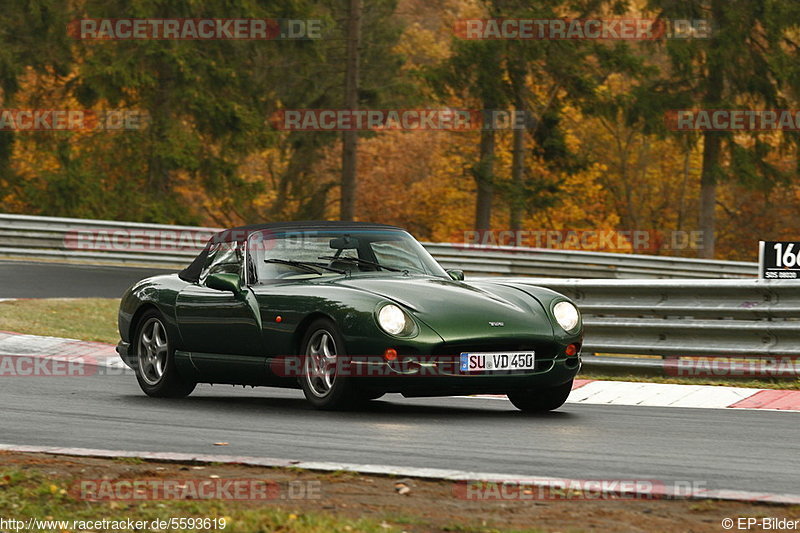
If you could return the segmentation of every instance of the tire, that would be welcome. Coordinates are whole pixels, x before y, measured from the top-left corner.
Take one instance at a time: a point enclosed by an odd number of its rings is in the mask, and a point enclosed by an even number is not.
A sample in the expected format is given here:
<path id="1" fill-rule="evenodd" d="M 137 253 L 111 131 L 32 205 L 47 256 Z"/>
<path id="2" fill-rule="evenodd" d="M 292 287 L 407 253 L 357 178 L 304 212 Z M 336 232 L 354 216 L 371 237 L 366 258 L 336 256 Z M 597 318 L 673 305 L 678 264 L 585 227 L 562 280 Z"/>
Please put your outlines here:
<path id="1" fill-rule="evenodd" d="M 346 353 L 343 339 L 336 326 L 333 322 L 327 319 L 318 319 L 311 324 L 304 335 L 301 345 L 301 355 L 303 362 L 303 370 L 300 379 L 300 385 L 308 402 L 316 409 L 325 410 L 333 410 L 346 409 L 352 407 L 358 403 L 358 393 L 353 385 L 346 377 L 338 376 L 338 370 L 346 360 Z"/>
<path id="2" fill-rule="evenodd" d="M 160 312 L 153 310 L 144 313 L 139 321 L 137 328 L 133 346 L 135 350 L 137 363 L 135 368 L 137 380 L 141 388 L 148 396 L 163 398 L 180 398 L 188 396 L 196 388 L 196 383 L 183 379 L 178 372 L 174 360 L 174 348 L 168 337 L 164 319 Z"/>
<path id="3" fill-rule="evenodd" d="M 507 394 L 508 397 L 512 404 L 523 412 L 545 412 L 557 409 L 565 403 L 572 389 L 573 379 L 568 382 L 557 386 L 531 390 L 516 391 Z"/>

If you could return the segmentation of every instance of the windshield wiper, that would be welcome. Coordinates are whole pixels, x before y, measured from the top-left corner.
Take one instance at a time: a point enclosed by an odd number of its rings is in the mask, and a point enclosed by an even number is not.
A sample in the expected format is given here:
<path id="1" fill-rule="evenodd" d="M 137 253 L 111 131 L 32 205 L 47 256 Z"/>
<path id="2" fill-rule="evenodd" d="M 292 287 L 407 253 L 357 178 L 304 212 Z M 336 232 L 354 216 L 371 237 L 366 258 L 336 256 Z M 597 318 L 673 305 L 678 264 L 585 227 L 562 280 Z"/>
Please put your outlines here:
<path id="1" fill-rule="evenodd" d="M 320 269 L 331 271 L 341 274 L 346 274 L 345 271 L 327 266 L 322 264 L 312 262 L 270 258 L 263 261 L 266 263 L 283 264 L 296 267 L 322 276 L 322 272 Z"/>
<path id="2" fill-rule="evenodd" d="M 376 262 L 354 257 L 349 257 L 321 256 L 317 258 L 319 259 L 355 262 L 355 263 L 373 266 L 390 271 L 395 272 L 407 272 L 407 270 L 383 265 Z"/>

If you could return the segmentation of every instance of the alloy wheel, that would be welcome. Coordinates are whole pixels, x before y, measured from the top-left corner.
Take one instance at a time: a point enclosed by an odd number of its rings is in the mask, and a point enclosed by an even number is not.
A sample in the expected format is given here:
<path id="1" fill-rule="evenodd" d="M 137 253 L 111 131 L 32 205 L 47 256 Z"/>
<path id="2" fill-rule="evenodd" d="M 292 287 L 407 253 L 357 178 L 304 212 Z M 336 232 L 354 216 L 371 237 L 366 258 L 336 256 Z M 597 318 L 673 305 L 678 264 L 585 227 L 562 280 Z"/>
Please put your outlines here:
<path id="1" fill-rule="evenodd" d="M 141 329 L 138 341 L 138 355 L 140 375 L 145 382 L 150 385 L 157 385 L 163 377 L 167 366 L 168 350 L 168 343 L 166 330 L 161 322 L 158 318 L 153 317 L 146 322 Z"/>
<path id="2" fill-rule="evenodd" d="M 335 383 L 337 367 L 337 353 L 335 341 L 331 333 L 325 330 L 317 330 L 308 341 L 305 357 L 304 372 L 310 390 L 315 396 L 324 397 L 331 391 Z"/>

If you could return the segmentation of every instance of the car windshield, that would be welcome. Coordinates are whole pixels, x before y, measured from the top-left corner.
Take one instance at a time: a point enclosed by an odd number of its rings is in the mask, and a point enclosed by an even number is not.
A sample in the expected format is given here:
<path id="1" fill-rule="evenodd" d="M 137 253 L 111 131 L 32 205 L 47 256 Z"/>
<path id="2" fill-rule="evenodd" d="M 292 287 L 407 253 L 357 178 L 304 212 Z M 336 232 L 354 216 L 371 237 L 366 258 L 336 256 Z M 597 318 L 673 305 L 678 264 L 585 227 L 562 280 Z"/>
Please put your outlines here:
<path id="1" fill-rule="evenodd" d="M 306 230 L 281 232 L 267 231 L 253 233 L 248 240 L 249 267 L 252 279 L 261 282 L 279 279 L 310 279 L 346 275 L 429 275 L 447 278 L 447 274 L 418 241 L 406 232 L 398 230 Z"/>

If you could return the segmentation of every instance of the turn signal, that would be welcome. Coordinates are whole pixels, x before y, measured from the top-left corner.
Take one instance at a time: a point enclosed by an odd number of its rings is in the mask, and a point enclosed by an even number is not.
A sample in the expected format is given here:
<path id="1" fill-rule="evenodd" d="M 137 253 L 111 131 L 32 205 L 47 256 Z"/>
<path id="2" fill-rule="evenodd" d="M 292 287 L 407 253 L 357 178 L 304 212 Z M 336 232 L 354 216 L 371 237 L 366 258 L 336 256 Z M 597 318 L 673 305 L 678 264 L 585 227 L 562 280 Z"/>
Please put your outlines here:
<path id="1" fill-rule="evenodd" d="M 384 358 L 388 361 L 392 361 L 396 360 L 397 356 L 397 351 L 393 348 L 387 348 L 384 353 Z"/>

